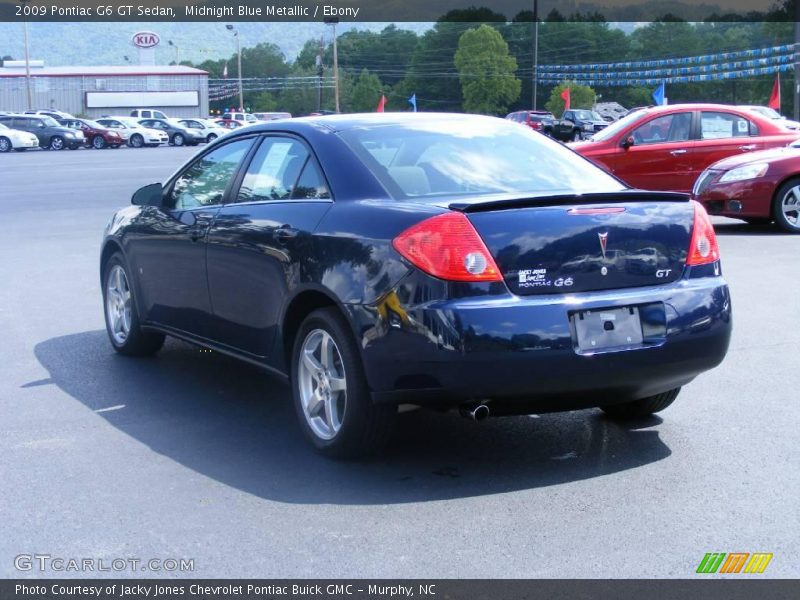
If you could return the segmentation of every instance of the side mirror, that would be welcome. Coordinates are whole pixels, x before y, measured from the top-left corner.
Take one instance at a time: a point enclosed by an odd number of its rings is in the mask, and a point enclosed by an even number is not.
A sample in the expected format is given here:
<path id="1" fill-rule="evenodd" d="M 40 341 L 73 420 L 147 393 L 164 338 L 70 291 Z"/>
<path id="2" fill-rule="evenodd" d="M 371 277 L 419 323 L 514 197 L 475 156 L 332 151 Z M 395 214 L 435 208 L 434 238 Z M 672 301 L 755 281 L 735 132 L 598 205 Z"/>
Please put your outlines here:
<path id="1" fill-rule="evenodd" d="M 161 207 L 163 204 L 163 188 L 161 183 L 154 183 L 141 188 L 134 193 L 131 200 L 131 204 L 141 206 L 150 206 Z"/>
<path id="2" fill-rule="evenodd" d="M 622 148 L 627 150 L 629 148 L 635 145 L 635 141 L 633 137 L 632 136 L 628 136 L 628 137 L 622 140 L 621 144 L 620 144 Z"/>

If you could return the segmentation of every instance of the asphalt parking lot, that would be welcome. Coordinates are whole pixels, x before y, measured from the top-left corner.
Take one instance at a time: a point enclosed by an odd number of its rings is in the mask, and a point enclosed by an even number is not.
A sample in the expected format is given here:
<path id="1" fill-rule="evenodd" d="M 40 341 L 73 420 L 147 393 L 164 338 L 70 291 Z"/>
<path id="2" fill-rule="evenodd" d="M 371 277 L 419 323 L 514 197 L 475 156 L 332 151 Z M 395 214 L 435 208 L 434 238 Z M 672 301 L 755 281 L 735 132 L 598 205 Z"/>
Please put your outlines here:
<path id="1" fill-rule="evenodd" d="M 657 417 L 625 427 L 605 419 L 599 410 L 471 422 L 450 414 L 405 413 L 385 455 L 367 462 L 332 462 L 313 454 L 300 434 L 286 387 L 253 368 L 172 340 L 155 359 L 127 359 L 114 354 L 104 331 L 97 262 L 102 231 L 110 216 L 139 186 L 165 178 L 196 150 L 166 148 L 13 153 L 0 156 L 0 447 L 0 576 L 81 576 L 85 574 L 15 571 L 13 558 L 22 553 L 81 558 L 194 558 L 196 577 L 691 577 L 706 552 L 774 552 L 765 577 L 800 577 L 800 531 L 797 411 L 800 383 L 800 237 L 718 219 L 724 273 L 732 288 L 735 333 L 724 365 L 688 385 L 673 406 Z"/>

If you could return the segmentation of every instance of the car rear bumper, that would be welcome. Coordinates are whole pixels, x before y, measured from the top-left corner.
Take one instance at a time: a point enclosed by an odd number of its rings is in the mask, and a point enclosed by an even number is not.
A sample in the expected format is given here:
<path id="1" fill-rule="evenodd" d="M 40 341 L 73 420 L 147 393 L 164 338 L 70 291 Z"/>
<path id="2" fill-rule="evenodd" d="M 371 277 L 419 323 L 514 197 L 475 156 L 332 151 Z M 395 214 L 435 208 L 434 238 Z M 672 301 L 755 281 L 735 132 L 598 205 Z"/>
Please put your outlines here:
<path id="1" fill-rule="evenodd" d="M 508 295 L 435 302 L 415 307 L 404 307 L 395 300 L 384 307 L 349 306 L 350 315 L 361 335 L 361 345 L 367 377 L 376 402 L 454 405 L 475 400 L 493 399 L 493 414 L 502 413 L 501 405 L 509 412 L 565 410 L 638 399 L 684 385 L 699 374 L 720 364 L 727 351 L 731 333 L 731 306 L 728 288 L 721 276 L 682 280 L 665 286 L 583 293 L 566 296 L 550 295 L 524 298 Z M 644 345 L 631 349 L 582 354 L 577 349 L 570 316 L 574 311 L 657 304 L 663 307 L 663 335 L 656 335 Z"/>

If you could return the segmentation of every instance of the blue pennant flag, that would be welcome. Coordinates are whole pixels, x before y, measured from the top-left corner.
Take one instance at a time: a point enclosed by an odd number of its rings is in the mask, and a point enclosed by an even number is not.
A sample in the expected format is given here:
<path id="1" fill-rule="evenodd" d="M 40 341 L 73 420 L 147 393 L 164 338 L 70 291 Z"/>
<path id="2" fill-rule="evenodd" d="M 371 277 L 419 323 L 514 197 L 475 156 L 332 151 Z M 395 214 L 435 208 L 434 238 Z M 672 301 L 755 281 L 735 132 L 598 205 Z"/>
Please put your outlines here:
<path id="1" fill-rule="evenodd" d="M 413 112 L 417 112 L 417 103 L 416 94 L 414 93 L 408 100 L 409 104 L 411 104 L 413 108 Z"/>
<path id="2" fill-rule="evenodd" d="M 665 104 L 665 84 L 662 82 L 656 89 L 652 94 L 654 100 L 656 105 L 660 106 Z"/>

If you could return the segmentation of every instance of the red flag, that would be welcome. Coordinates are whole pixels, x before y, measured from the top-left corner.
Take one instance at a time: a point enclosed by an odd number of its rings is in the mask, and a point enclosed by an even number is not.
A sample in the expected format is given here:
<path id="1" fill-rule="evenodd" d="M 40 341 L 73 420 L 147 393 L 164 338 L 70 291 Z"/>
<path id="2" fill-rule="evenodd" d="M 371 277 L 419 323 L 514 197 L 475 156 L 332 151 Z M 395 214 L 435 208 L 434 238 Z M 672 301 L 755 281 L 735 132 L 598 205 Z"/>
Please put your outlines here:
<path id="1" fill-rule="evenodd" d="M 387 99 L 384 94 L 382 95 L 377 107 L 377 112 L 384 112 Z"/>
<path id="2" fill-rule="evenodd" d="M 781 104 L 780 83 L 780 77 L 779 73 L 776 77 L 770 97 L 768 103 L 768 107 L 778 111 L 780 111 Z"/>
<path id="3" fill-rule="evenodd" d="M 569 110 L 571 101 L 570 96 L 570 90 L 569 88 L 565 88 L 562 92 L 560 96 L 564 101 L 565 102 L 564 111 Z"/>

